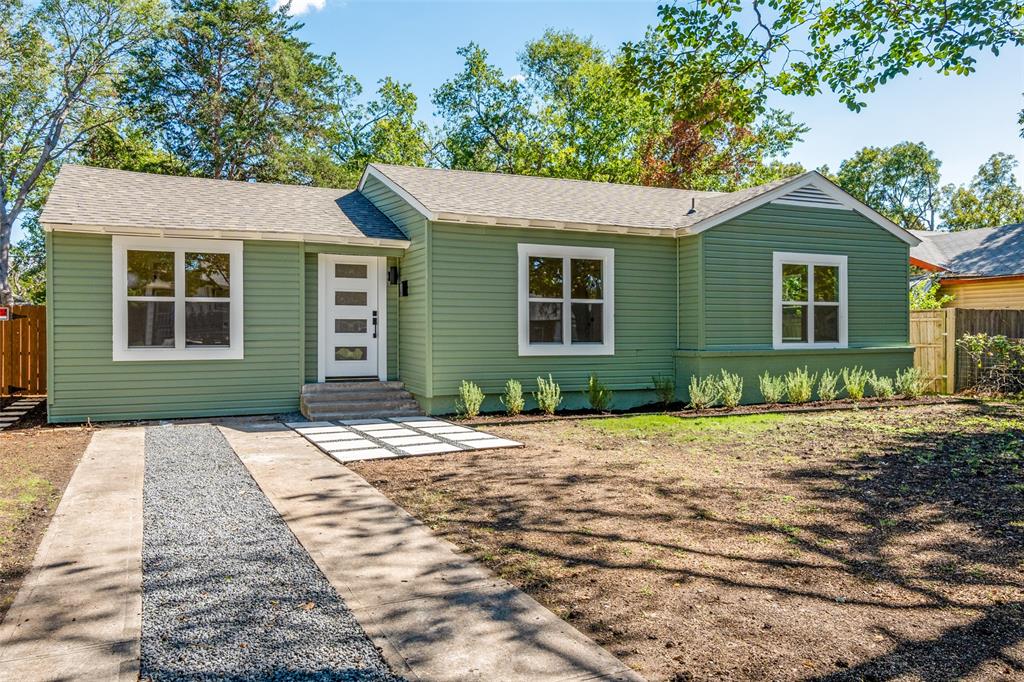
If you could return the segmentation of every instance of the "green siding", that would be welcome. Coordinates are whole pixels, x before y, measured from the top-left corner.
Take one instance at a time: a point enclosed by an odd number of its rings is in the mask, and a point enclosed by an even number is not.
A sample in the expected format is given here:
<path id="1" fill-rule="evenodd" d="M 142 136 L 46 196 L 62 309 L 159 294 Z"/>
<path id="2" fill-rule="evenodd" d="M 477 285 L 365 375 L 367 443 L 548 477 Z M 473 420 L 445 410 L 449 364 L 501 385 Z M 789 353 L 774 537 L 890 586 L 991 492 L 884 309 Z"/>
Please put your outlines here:
<path id="1" fill-rule="evenodd" d="M 701 235 L 679 238 L 677 242 L 678 256 L 677 254 L 679 286 L 678 325 L 678 345 L 682 348 L 699 348 L 701 327 L 703 322 L 701 314 L 701 288 L 703 280 L 700 273 L 701 261 Z"/>
<path id="2" fill-rule="evenodd" d="M 909 316 L 907 290 L 909 246 L 854 211 L 773 205 L 765 205 L 702 233 L 704 281 L 704 343 L 687 347 L 707 350 L 772 348 L 772 255 L 775 251 L 848 255 L 848 339 L 850 347 L 906 345 L 909 337 Z"/>
<path id="3" fill-rule="evenodd" d="M 49 400 L 50 420 L 56 422 L 269 413 L 296 410 L 303 373 L 302 282 L 302 247 L 300 243 L 247 241 L 244 247 L 244 360 L 216 361 L 112 362 L 111 237 L 58 232 L 51 234 L 49 273 L 51 380 Z"/>

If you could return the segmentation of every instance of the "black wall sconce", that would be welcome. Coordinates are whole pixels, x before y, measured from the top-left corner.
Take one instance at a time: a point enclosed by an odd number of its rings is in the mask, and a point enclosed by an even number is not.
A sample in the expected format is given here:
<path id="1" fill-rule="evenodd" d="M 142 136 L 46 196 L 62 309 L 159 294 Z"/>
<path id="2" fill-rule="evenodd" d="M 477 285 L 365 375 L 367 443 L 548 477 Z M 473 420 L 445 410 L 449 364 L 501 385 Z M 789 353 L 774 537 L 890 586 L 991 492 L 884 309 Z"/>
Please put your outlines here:
<path id="1" fill-rule="evenodd" d="M 407 280 L 402 280 L 400 286 L 399 293 L 401 297 L 408 297 L 409 284 Z"/>
<path id="2" fill-rule="evenodd" d="M 399 283 L 399 268 L 396 266 L 389 266 L 388 271 L 387 280 L 389 285 L 395 285 Z"/>

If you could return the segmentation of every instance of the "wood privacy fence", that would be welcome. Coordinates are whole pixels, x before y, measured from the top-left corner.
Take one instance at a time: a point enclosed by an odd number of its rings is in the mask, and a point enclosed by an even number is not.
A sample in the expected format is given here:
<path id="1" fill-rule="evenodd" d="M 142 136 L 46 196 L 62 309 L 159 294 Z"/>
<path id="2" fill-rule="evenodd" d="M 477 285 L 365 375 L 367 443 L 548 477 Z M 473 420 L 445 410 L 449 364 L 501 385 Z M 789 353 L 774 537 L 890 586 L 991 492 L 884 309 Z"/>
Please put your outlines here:
<path id="1" fill-rule="evenodd" d="M 985 333 L 989 335 L 1002 335 L 1012 339 L 1024 339 L 1024 310 L 1000 309 L 958 309 L 956 313 L 955 336 L 958 339 L 967 334 Z M 979 369 L 965 352 L 958 350 L 956 364 L 956 391 L 971 388 L 977 382 Z"/>
<path id="2" fill-rule="evenodd" d="M 46 321 L 45 306 L 23 305 L 15 305 L 12 309 L 12 319 L 8 321 L 0 321 L 0 395 L 7 395 L 16 393 L 27 394 L 46 394 Z"/>
<path id="3" fill-rule="evenodd" d="M 957 365 L 955 340 L 956 336 L 956 322 L 959 311 L 955 309 L 939 309 L 937 310 L 913 310 L 910 315 L 910 343 L 915 347 L 914 365 L 922 370 L 927 380 L 926 392 L 949 393 L 956 391 L 956 369 Z"/>

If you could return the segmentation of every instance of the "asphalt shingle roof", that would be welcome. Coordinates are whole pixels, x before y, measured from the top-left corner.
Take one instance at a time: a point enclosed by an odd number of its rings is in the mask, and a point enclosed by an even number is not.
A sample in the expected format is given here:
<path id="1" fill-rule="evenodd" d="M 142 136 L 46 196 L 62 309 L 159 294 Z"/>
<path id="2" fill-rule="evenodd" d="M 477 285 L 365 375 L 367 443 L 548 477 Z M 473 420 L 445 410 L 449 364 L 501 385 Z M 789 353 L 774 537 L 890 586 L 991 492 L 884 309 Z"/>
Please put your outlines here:
<path id="1" fill-rule="evenodd" d="M 953 232 L 937 232 L 915 231 L 912 233 L 923 241 L 911 249 L 911 257 L 944 268 L 954 275 L 985 277 L 1024 274 L 1024 223 L 991 228 L 984 228 Z"/>
<path id="2" fill-rule="evenodd" d="M 405 240 L 406 236 L 364 196 L 355 190 L 230 181 L 151 174 L 66 164 L 60 170 L 41 217 L 42 223 L 92 225 L 116 228 L 151 228 L 201 230 L 217 230 L 322 236 L 326 238 L 359 238 Z"/>

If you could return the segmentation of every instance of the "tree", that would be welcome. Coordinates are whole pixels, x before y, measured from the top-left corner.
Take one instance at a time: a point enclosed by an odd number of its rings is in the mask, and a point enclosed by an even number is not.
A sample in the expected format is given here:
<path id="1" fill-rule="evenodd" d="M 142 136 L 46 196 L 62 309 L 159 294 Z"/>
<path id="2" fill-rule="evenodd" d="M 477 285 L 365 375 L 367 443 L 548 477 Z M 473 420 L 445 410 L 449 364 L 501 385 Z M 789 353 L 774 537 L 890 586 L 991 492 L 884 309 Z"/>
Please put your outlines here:
<path id="1" fill-rule="evenodd" d="M 295 35 L 302 25 L 289 18 L 286 5 L 272 11 L 265 0 L 174 0 L 174 18 L 160 40 L 144 52 L 139 69 L 133 75 L 129 100 L 147 126 L 155 131 L 160 145 L 185 164 L 191 174 L 214 178 L 317 184 L 322 166 L 310 157 L 321 154 L 329 139 L 326 123 L 337 113 L 337 66 L 333 56 L 318 56 Z"/>
<path id="2" fill-rule="evenodd" d="M 888 148 L 866 147 L 841 163 L 836 179 L 841 187 L 897 224 L 907 229 L 933 230 L 938 227 L 937 218 L 941 209 L 940 172 L 941 163 L 930 149 L 923 143 L 903 142 Z"/>
<path id="3" fill-rule="evenodd" d="M 40 206 L 59 160 L 79 149 L 96 131 L 121 119 L 125 112 L 118 105 L 117 83 L 132 59 L 133 52 L 148 43 L 160 19 L 158 0 L 45 0 L 29 11 L 20 0 L 0 0 L 0 302 L 9 300 L 11 293 L 9 284 L 11 240 L 14 227 L 32 208 Z"/>
<path id="4" fill-rule="evenodd" d="M 957 187 L 950 185 L 943 189 L 948 203 L 942 215 L 944 226 L 954 231 L 1024 222 L 1024 194 L 1013 173 L 1018 163 L 1014 156 L 1004 153 L 995 153 L 980 168 L 969 185 Z"/>
<path id="5" fill-rule="evenodd" d="M 86 165 L 100 167 L 158 174 L 187 175 L 189 170 L 184 163 L 167 152 L 157 148 L 148 134 L 138 127 L 128 124 L 120 126 L 110 125 L 97 129 L 89 140 L 83 144 L 75 159 Z"/>

